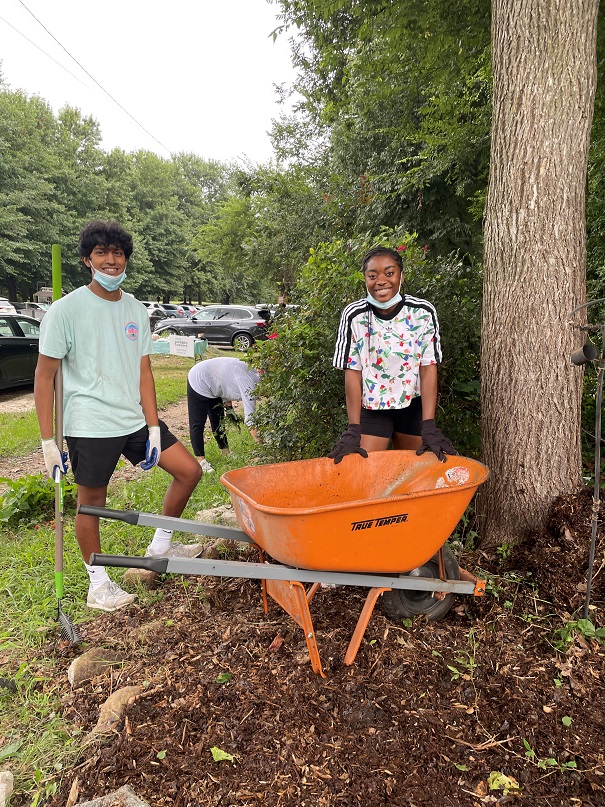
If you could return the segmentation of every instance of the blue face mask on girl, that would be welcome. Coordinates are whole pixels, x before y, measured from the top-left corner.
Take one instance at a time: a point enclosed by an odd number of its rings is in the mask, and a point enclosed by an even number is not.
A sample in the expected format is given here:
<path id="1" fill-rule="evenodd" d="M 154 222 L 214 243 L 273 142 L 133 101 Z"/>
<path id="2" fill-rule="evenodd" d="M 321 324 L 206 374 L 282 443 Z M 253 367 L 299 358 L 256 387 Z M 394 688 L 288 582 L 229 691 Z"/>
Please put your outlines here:
<path id="1" fill-rule="evenodd" d="M 125 271 L 118 275 L 109 275 L 95 270 L 93 273 L 93 279 L 97 281 L 106 291 L 116 291 L 120 286 L 126 277 L 126 273 Z"/>
<path id="2" fill-rule="evenodd" d="M 385 300 L 384 304 L 379 301 L 374 299 L 368 291 L 368 295 L 366 298 L 370 305 L 374 305 L 374 308 L 379 308 L 384 311 L 388 308 L 392 308 L 403 300 L 400 292 L 397 292 L 397 294 L 389 300 Z"/>
<path id="3" fill-rule="evenodd" d="M 382 302 L 377 300 L 368 292 L 366 298 L 367 302 L 371 304 L 374 307 L 382 310 L 386 310 L 391 308 L 398 304 L 403 298 L 399 290 L 392 298 L 387 301 Z"/>

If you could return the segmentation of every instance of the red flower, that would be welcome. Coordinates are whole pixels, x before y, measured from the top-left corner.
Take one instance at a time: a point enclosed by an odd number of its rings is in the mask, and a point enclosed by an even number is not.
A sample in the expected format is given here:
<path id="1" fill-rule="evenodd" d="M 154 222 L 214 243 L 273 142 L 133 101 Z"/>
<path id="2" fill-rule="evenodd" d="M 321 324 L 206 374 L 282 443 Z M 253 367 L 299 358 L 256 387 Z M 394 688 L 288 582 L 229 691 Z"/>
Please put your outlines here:
<path id="1" fill-rule="evenodd" d="M 401 252 L 405 251 L 407 249 L 407 245 L 403 244 L 400 244 L 396 249 Z"/>
<path id="2" fill-rule="evenodd" d="M 427 246 L 426 244 L 421 247 L 422 252 L 426 254 L 429 250 L 430 249 L 428 245 Z"/>

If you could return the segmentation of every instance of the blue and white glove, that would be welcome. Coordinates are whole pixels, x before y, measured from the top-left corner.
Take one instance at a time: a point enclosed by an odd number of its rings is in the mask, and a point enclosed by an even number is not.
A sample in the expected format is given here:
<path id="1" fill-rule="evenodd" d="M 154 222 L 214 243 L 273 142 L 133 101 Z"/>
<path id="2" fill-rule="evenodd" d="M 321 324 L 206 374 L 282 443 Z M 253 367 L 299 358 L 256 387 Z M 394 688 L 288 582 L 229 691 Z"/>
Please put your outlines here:
<path id="1" fill-rule="evenodd" d="M 67 473 L 67 461 L 68 457 L 67 452 L 61 452 L 53 438 L 41 440 L 45 464 L 49 477 L 57 482 L 57 471 L 63 474 Z"/>
<path id="2" fill-rule="evenodd" d="M 146 456 L 140 467 L 144 470 L 149 470 L 158 464 L 161 452 L 161 447 L 160 426 L 151 426 L 147 428 L 149 433 L 146 445 Z"/>

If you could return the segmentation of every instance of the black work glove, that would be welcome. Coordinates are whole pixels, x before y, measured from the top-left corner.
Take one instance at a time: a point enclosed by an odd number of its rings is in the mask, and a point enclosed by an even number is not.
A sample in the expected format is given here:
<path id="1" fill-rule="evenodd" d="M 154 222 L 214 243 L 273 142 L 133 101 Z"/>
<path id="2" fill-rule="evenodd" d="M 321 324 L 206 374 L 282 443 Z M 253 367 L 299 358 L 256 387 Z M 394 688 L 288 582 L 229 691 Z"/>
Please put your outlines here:
<path id="1" fill-rule="evenodd" d="M 360 444 L 361 440 L 361 428 L 360 424 L 349 424 L 347 429 L 340 438 L 332 450 L 327 456 L 334 459 L 335 464 L 340 463 L 345 455 L 356 453 L 360 454 L 362 457 L 367 458 L 368 454 L 366 450 L 362 448 Z"/>
<path id="2" fill-rule="evenodd" d="M 448 439 L 436 425 L 434 419 L 428 419 L 422 421 L 421 429 L 422 445 L 416 452 L 417 455 L 421 455 L 427 451 L 432 451 L 440 461 L 446 462 L 446 454 L 457 455 L 459 453 Z"/>

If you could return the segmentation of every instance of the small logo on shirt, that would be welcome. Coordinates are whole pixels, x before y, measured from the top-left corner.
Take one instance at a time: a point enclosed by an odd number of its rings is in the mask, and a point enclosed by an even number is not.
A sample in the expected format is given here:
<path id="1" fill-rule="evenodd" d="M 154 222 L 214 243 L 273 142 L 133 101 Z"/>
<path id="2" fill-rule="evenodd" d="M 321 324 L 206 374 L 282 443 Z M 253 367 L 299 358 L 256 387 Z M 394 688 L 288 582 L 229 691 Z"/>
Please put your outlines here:
<path id="1" fill-rule="evenodd" d="M 132 341 L 137 340 L 139 332 L 138 326 L 136 322 L 128 322 L 125 327 L 125 333 L 128 339 Z"/>

